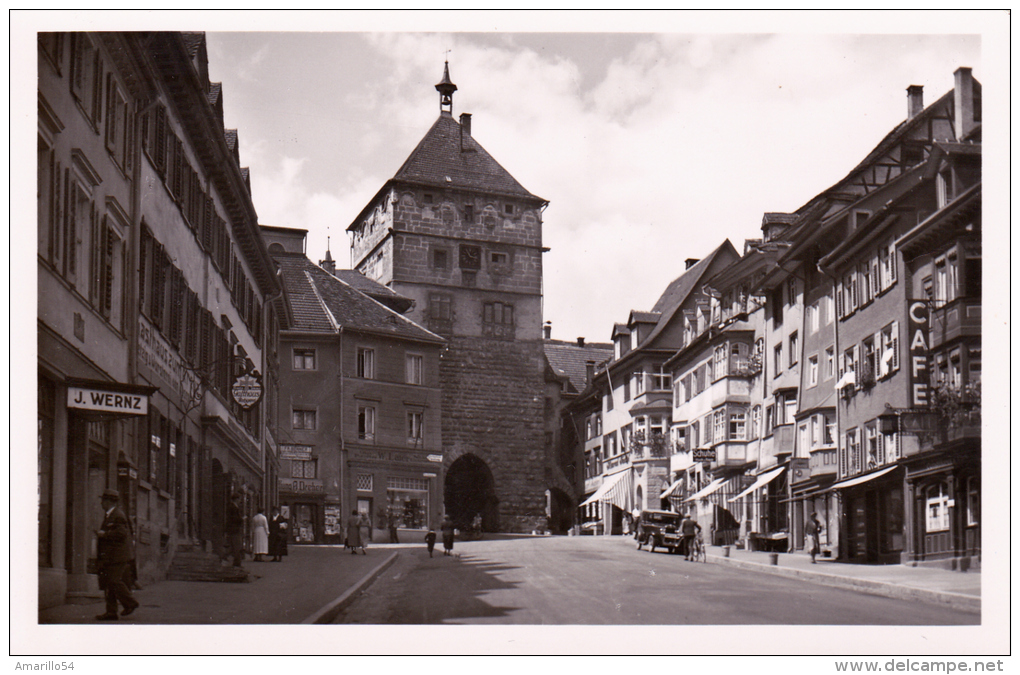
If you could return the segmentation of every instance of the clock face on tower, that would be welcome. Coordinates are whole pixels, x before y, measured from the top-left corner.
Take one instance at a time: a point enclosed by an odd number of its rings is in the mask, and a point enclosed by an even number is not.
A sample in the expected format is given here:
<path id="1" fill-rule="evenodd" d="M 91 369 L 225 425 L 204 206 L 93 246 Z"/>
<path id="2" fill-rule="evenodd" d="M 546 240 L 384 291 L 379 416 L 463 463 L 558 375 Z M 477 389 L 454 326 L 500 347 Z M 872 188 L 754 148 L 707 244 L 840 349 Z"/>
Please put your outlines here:
<path id="1" fill-rule="evenodd" d="M 481 255 L 480 247 L 469 245 L 460 245 L 460 269 L 475 270 L 480 269 L 480 261 Z"/>

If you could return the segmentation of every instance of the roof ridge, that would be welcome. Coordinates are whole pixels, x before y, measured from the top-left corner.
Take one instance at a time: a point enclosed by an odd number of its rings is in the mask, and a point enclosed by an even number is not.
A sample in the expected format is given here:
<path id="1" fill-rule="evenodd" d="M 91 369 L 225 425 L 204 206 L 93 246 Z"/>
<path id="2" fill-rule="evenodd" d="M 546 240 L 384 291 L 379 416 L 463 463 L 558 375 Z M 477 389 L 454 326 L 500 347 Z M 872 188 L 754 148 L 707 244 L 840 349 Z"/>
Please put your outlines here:
<path id="1" fill-rule="evenodd" d="M 311 272 L 307 268 L 304 272 L 315 296 L 324 310 L 334 330 L 339 330 L 339 324 L 332 312 L 322 297 L 315 281 L 312 277 Z"/>

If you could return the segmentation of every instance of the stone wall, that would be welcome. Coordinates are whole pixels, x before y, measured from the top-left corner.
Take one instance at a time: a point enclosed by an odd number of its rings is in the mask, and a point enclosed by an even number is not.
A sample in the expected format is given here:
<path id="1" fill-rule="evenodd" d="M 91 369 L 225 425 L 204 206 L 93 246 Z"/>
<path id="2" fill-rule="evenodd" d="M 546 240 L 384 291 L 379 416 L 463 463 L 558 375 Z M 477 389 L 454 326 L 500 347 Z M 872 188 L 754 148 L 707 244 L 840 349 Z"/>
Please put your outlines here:
<path id="1" fill-rule="evenodd" d="M 453 338 L 442 358 L 440 372 L 443 394 L 443 425 L 444 463 L 447 468 L 462 455 L 474 454 L 485 462 L 492 473 L 499 502 L 500 531 L 527 532 L 545 528 L 546 453 L 543 417 L 544 395 L 543 356 L 541 342 L 511 342 L 478 338 Z"/>

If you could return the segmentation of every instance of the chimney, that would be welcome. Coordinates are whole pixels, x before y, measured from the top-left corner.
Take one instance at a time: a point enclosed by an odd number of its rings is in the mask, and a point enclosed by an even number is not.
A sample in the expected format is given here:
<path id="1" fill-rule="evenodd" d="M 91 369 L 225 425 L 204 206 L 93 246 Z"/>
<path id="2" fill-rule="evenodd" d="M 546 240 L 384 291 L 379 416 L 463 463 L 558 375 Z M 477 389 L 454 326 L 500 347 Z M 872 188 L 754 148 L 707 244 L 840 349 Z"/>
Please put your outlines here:
<path id="1" fill-rule="evenodd" d="M 584 348 L 585 344 L 585 338 L 583 337 L 578 337 L 577 340 L 577 346 L 581 348 Z"/>
<path id="2" fill-rule="evenodd" d="M 586 383 L 591 383 L 594 377 L 595 365 L 594 361 L 590 360 L 586 362 Z"/>
<path id="3" fill-rule="evenodd" d="M 466 147 L 465 138 L 470 138 L 471 134 L 471 114 L 467 113 L 461 113 L 460 118 L 460 140 L 461 152 L 467 152 L 471 150 L 471 148 Z"/>
<path id="4" fill-rule="evenodd" d="M 685 269 L 689 269 L 699 262 L 699 259 L 695 258 L 689 258 L 685 260 L 685 265 L 686 265 Z"/>
<path id="5" fill-rule="evenodd" d="M 913 118 L 922 111 L 924 107 L 923 100 L 923 86 L 919 85 L 911 85 L 907 88 L 908 100 L 908 120 Z"/>
<path id="6" fill-rule="evenodd" d="M 544 339 L 548 340 L 551 339 L 551 334 L 552 326 L 551 321 L 546 321 L 543 327 L 544 335 Z"/>
<path id="7" fill-rule="evenodd" d="M 971 67 L 960 67 L 955 73 L 954 97 L 955 101 L 955 120 L 956 140 L 960 141 L 970 134 L 976 125 L 974 111 L 974 88 Z"/>

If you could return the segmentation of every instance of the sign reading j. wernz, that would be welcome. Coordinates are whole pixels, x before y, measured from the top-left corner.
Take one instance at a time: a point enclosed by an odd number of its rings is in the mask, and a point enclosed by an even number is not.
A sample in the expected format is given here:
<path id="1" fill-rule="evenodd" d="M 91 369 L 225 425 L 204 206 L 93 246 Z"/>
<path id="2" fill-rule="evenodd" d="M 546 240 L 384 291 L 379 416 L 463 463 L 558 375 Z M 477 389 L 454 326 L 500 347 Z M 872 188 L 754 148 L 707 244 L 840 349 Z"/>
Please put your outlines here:
<path id="1" fill-rule="evenodd" d="M 146 415 L 148 411 L 148 397 L 149 396 L 82 387 L 68 386 L 67 407 L 77 409 L 114 413 L 138 415 Z"/>

